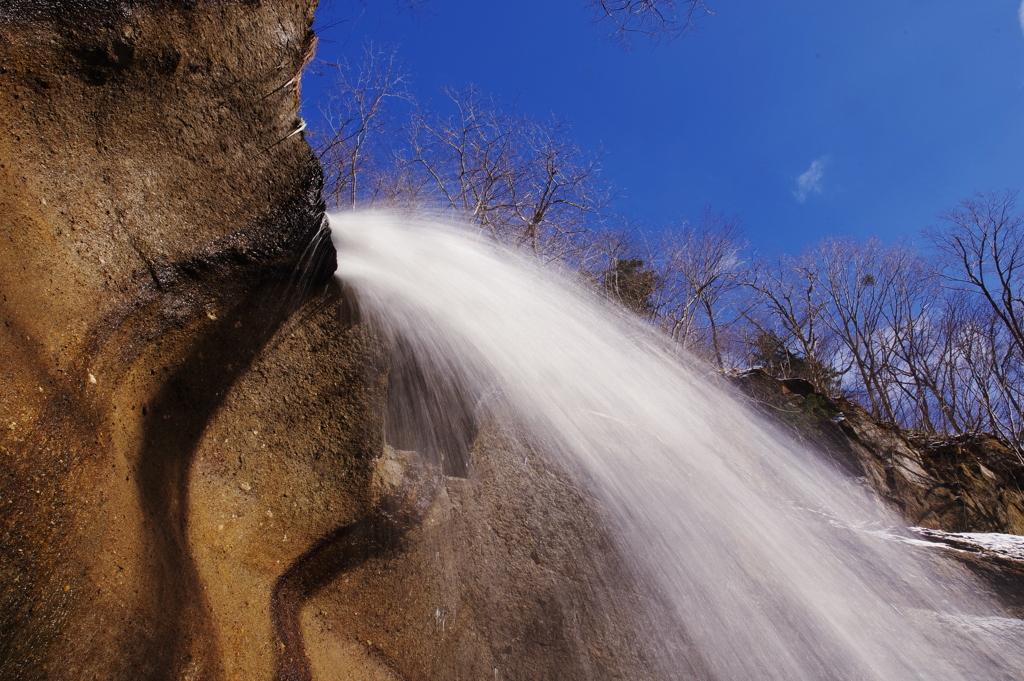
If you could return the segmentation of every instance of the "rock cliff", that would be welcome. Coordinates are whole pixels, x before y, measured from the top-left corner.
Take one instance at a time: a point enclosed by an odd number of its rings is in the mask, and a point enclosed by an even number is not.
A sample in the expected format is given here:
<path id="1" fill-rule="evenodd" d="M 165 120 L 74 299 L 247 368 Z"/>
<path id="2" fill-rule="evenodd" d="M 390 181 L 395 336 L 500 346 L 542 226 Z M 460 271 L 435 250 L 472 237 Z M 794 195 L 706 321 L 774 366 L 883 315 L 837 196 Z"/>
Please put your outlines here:
<path id="1" fill-rule="evenodd" d="M 321 227 L 320 172 L 297 120 L 298 76 L 314 45 L 311 2 L 15 2 L 0 7 L 0 365 L 0 458 L 2 462 L 0 533 L 0 678 L 12 679 L 258 678 L 276 667 L 276 652 L 261 586 L 273 582 L 305 537 L 360 515 L 364 495 L 356 482 L 378 446 L 372 381 L 366 381 L 359 329 L 344 315 L 342 298 L 325 290 L 329 246 L 306 251 Z M 300 514 L 287 491 L 316 484 L 336 492 L 332 503 L 319 498 Z M 289 534 L 288 541 L 266 542 L 266 532 Z M 317 467 L 319 456 L 334 457 L 340 465 Z M 310 323 L 287 322 L 297 309 Z"/>
<path id="2" fill-rule="evenodd" d="M 914 436 L 891 424 L 879 423 L 857 404 L 848 400 L 833 401 L 802 379 L 775 380 L 762 370 L 756 369 L 735 374 L 731 377 L 757 408 L 796 437 L 824 454 L 847 473 L 864 481 L 912 525 L 950 532 L 989 532 L 1024 534 L 1024 464 L 1006 445 L 990 435 L 982 434 L 945 438 Z"/>
<path id="3" fill-rule="evenodd" d="M 528 436 L 512 437 L 492 419 L 466 419 L 464 465 L 443 475 L 386 443 L 390 360 L 359 318 L 358 306 L 331 279 L 333 251 L 321 232 L 320 172 L 297 119 L 299 76 L 314 47 L 312 0 L 7 0 L 0 10 L 0 520 L 0 679 L 434 679 L 438 678 L 643 679 L 660 676 L 644 612 L 668 617 L 640 593 L 609 537 L 597 505 L 531 450 Z M 1019 469 L 998 443 L 986 440 L 918 445 L 848 405 L 831 405 L 795 383 L 786 390 L 761 379 L 761 401 L 855 476 L 866 479 L 915 523 L 944 530 L 1022 530 Z M 673 670 L 680 678 L 703 678 L 699 651 L 690 670 Z"/>
<path id="4" fill-rule="evenodd" d="M 388 360 L 366 331 L 349 296 L 332 282 L 333 250 L 321 231 L 320 171 L 297 118 L 299 75 L 314 49 L 311 0 L 7 0 L 0 10 L 0 534 L 0 679 L 212 679 L 649 678 L 653 672 L 629 613 L 645 612 L 623 568 L 596 568 L 616 561 L 588 500 L 497 432 L 467 430 L 464 447 L 480 463 L 437 486 L 410 458 L 385 446 Z M 611 622 L 584 607 L 594 598 L 609 598 L 624 614 Z M 565 608 L 579 605 L 581 616 L 569 620 Z"/>
<path id="5" fill-rule="evenodd" d="M 961 561 L 982 578 L 1001 601 L 1019 616 L 1024 616 L 1024 554 L 1015 535 L 1024 535 L 1024 463 L 1003 443 L 988 434 L 943 438 L 911 436 L 892 424 L 879 423 L 859 405 L 849 400 L 832 401 L 803 379 L 776 380 L 759 368 L 732 374 L 729 378 L 752 405 L 794 438 L 809 445 L 845 473 L 859 481 L 900 516 L 936 551 Z M 975 533 L 997 533 L 988 539 Z"/>

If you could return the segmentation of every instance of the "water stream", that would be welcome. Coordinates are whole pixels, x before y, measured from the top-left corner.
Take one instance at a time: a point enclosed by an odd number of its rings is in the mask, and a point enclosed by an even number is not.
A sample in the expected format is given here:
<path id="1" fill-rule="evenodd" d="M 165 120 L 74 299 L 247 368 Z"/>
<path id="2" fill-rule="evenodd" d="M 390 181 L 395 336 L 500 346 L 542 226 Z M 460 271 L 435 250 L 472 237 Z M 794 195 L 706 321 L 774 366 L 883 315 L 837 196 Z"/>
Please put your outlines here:
<path id="1" fill-rule="evenodd" d="M 1006 646 L 949 623 L 996 611 L 964 574 L 948 582 L 908 544 L 891 539 L 900 521 L 884 512 L 865 490 L 764 423 L 694 363 L 681 358 L 654 333 L 559 272 L 507 252 L 468 231 L 443 224 L 368 213 L 330 216 L 338 257 L 338 276 L 357 293 L 361 314 L 445 381 L 443 393 L 500 394 L 555 459 L 608 508 L 621 549 L 664 597 L 713 678 L 723 680 L 1019 679 Z M 672 656 L 687 654 L 670 639 L 677 628 L 665 624 L 663 640 L 656 642 L 668 677 L 686 664 Z M 456 427 L 440 411 L 435 428 Z"/>

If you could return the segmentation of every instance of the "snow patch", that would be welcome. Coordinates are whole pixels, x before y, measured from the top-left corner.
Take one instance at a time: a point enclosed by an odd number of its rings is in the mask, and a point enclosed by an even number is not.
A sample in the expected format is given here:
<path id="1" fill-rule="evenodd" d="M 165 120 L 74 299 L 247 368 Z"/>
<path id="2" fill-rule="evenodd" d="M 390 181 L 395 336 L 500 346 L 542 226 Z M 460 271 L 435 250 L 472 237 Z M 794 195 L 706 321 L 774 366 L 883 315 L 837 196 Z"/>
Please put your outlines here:
<path id="1" fill-rule="evenodd" d="M 962 550 L 969 550 L 992 553 L 1005 558 L 1024 562 L 1024 536 L 998 533 L 953 533 L 912 526 L 911 530 L 922 536 Z"/>

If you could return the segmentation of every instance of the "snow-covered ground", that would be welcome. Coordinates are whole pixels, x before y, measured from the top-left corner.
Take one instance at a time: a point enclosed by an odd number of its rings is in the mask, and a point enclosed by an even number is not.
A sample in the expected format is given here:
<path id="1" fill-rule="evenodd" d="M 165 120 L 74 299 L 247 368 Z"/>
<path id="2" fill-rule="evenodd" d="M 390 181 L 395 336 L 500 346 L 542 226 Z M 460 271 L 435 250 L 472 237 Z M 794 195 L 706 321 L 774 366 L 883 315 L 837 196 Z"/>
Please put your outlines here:
<path id="1" fill-rule="evenodd" d="M 976 553 L 991 554 L 1003 558 L 1022 562 L 1024 568 L 1024 536 L 998 533 L 953 533 L 918 527 L 911 527 L 912 531 L 921 536 L 952 548 Z"/>

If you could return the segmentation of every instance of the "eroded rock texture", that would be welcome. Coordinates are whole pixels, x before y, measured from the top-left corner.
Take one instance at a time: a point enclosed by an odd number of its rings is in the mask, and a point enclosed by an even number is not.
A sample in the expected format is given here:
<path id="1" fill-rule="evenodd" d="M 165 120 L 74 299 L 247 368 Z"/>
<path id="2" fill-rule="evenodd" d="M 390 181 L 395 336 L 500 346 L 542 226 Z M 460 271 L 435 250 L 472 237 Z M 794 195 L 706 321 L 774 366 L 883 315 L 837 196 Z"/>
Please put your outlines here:
<path id="1" fill-rule="evenodd" d="M 321 233 L 320 172 L 296 118 L 298 75 L 313 51 L 312 1 L 0 1 L 0 639 L 0 679 L 564 679 L 651 678 L 657 666 L 643 638 L 643 604 L 599 524 L 599 512 L 556 471 L 547 469 L 526 446 L 468 419 L 459 470 L 432 470 L 421 455 L 397 452 L 385 444 L 388 360 L 360 322 L 355 303 L 330 280 L 334 252 Z"/>
<path id="2" fill-rule="evenodd" d="M 0 548 L 0 677 L 73 679 L 256 678 L 275 668 L 275 644 L 244 610 L 269 607 L 252 585 L 270 581 L 302 550 L 294 541 L 360 515 L 362 462 L 377 450 L 372 380 L 367 380 L 359 330 L 340 313 L 342 299 L 328 295 L 322 257 L 302 257 L 321 225 L 318 165 L 297 128 L 297 76 L 313 50 L 312 2 L 97 2 L 6 2 L 0 9 L 0 461 Z M 299 512 L 285 491 L 312 481 L 335 492 Z M 292 533 L 288 540 L 246 543 L 254 525 Z M 314 467 L 317 456 L 339 459 L 337 466 Z M 297 307 L 308 323 L 284 322 Z M 284 400 L 300 406 L 281 418 Z"/>

